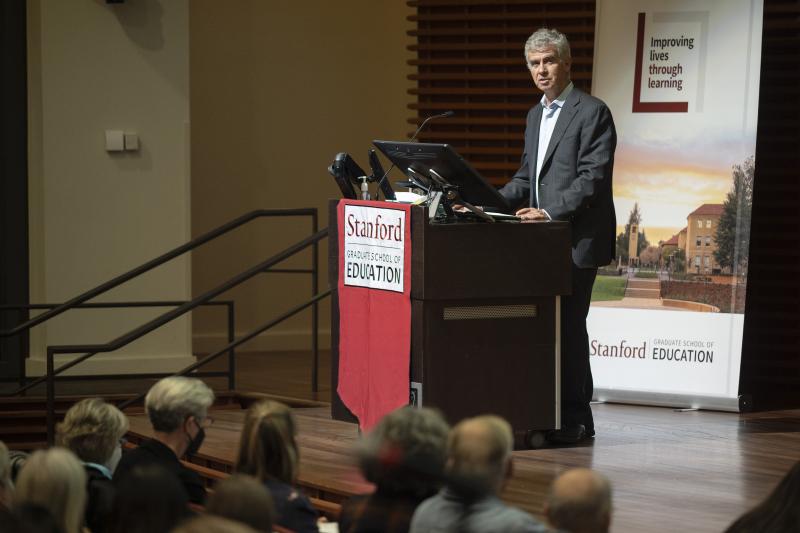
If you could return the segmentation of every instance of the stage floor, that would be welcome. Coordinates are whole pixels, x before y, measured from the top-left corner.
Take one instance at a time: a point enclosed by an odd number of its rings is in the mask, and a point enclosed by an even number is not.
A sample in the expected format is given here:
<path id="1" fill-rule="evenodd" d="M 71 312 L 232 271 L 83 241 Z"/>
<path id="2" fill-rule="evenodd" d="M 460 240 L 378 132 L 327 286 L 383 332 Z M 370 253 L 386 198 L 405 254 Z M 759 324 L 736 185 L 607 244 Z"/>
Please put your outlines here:
<path id="1" fill-rule="evenodd" d="M 800 460 L 800 410 L 739 414 L 702 411 L 676 411 L 666 408 L 603 404 L 594 406 L 597 435 L 592 443 L 575 447 L 514 452 L 514 475 L 503 495 L 506 501 L 541 517 L 542 505 L 549 484 L 558 473 L 568 468 L 582 466 L 596 469 L 611 478 L 614 491 L 613 532 L 722 531 L 738 516 L 765 497 L 796 461 Z M 350 452 L 358 437 L 355 425 L 331 420 L 328 408 L 304 408 L 294 410 L 298 421 L 301 453 L 300 483 L 321 498 L 337 501 L 349 495 L 369 491 L 370 487 L 357 472 Z M 200 454 L 210 462 L 229 468 L 234 460 L 244 413 L 236 410 L 215 410 L 214 421 Z M 131 416 L 131 431 L 145 436 L 151 432 L 145 416 Z"/>

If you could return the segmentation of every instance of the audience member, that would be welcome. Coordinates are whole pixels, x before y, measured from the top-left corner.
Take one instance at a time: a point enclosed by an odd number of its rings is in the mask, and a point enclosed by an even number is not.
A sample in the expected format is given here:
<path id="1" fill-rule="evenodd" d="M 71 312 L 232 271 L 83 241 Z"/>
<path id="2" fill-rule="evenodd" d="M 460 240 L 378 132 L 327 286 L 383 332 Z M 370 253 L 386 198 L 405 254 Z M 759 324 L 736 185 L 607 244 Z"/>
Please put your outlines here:
<path id="1" fill-rule="evenodd" d="M 126 477 L 124 482 L 118 485 L 114 496 L 109 529 L 112 533 L 167 533 L 189 515 L 188 497 L 179 479 L 172 473 L 155 462 L 141 466 L 134 467 Z"/>
<path id="2" fill-rule="evenodd" d="M 148 464 L 158 464 L 177 477 L 182 483 L 191 502 L 201 504 L 205 501 L 205 488 L 198 474 L 184 467 L 179 461 L 182 456 L 196 454 L 205 437 L 205 430 L 213 420 L 207 416 L 207 411 L 214 401 L 213 391 L 204 383 L 198 379 L 182 377 L 168 377 L 157 382 L 149 391 L 145 399 L 145 409 L 154 430 L 154 438 L 143 443 L 135 449 L 123 455 L 113 477 L 115 485 L 119 486 L 121 482 L 133 467 Z"/>
<path id="3" fill-rule="evenodd" d="M 71 450 L 83 462 L 88 478 L 87 492 L 88 498 L 85 516 L 85 525 L 94 533 L 106 533 L 108 525 L 108 520 L 114 496 L 114 487 L 111 480 L 114 471 L 121 457 L 121 441 L 128 428 L 128 419 L 118 408 L 98 398 L 80 400 L 68 410 L 62 423 L 57 426 L 57 443 Z"/>
<path id="4" fill-rule="evenodd" d="M 557 529 L 574 533 L 607 533 L 610 529 L 612 510 L 612 492 L 610 483 L 605 476 L 586 468 L 577 468 L 566 471 L 556 478 L 552 484 L 544 512 L 551 525 Z"/>
<path id="5" fill-rule="evenodd" d="M 258 531 L 271 533 L 274 513 L 272 499 L 265 486 L 254 477 L 243 474 L 235 474 L 216 484 L 214 488 L 214 493 L 209 497 L 206 507 L 208 513 L 230 519 L 247 525 Z"/>
<path id="6" fill-rule="evenodd" d="M 21 450 L 9 450 L 8 452 L 10 467 L 10 476 L 12 483 L 15 483 L 19 473 L 27 460 L 29 456 L 29 453 Z"/>
<path id="7" fill-rule="evenodd" d="M 438 411 L 426 408 L 403 407 L 385 416 L 362 442 L 358 452 L 360 466 L 365 478 L 377 485 L 374 494 L 353 497 L 343 506 L 338 529 L 343 533 L 362 533 L 378 531 L 390 533 L 408 531 L 413 513 L 420 503 L 437 492 L 442 483 L 449 426 Z"/>
<path id="8" fill-rule="evenodd" d="M 264 483 L 269 491 L 273 501 L 276 514 L 275 524 L 300 533 L 318 531 L 317 522 L 318 516 L 309 499 L 292 486 L 296 479 L 299 461 L 298 450 L 295 440 L 296 426 L 290 410 L 285 404 L 269 400 L 262 400 L 252 405 L 247 411 L 239 447 L 236 471 L 253 476 Z"/>
<path id="9" fill-rule="evenodd" d="M 510 425 L 504 420 L 495 416 L 480 416 L 460 422 L 451 432 L 448 443 L 448 456 L 446 468 L 446 486 L 436 495 L 420 504 L 412 519 L 410 531 L 420 533 L 446 531 L 473 532 L 493 531 L 514 532 L 545 532 L 544 526 L 527 513 L 505 504 L 498 498 L 512 472 L 511 454 L 513 447 L 513 435 Z"/>
<path id="10" fill-rule="evenodd" d="M 784 533 L 800 531 L 800 462 L 797 462 L 789 471 L 766 499 L 754 508 L 740 517 L 727 529 L 725 533 Z"/>
<path id="11" fill-rule="evenodd" d="M 63 448 L 36 451 L 27 460 L 18 477 L 14 501 L 15 506 L 30 503 L 42 506 L 50 512 L 63 533 L 78 533 L 82 528 L 86 499 L 86 488 L 87 476 L 82 465 L 72 452 Z"/>
<path id="12" fill-rule="evenodd" d="M 223 517 L 211 515 L 203 515 L 188 520 L 176 528 L 172 530 L 172 533 L 255 533 L 255 530 L 246 525 Z"/>
<path id="13" fill-rule="evenodd" d="M 11 477 L 11 467 L 8 449 L 4 443 L 0 440 L 0 509 L 10 509 L 13 492 L 13 483 Z"/>
<path id="14" fill-rule="evenodd" d="M 13 510 L 8 510 L 0 511 L 0 533 L 63 533 L 59 525 L 56 520 L 48 509 L 37 504 L 29 503 L 21 503 L 14 506 Z"/>

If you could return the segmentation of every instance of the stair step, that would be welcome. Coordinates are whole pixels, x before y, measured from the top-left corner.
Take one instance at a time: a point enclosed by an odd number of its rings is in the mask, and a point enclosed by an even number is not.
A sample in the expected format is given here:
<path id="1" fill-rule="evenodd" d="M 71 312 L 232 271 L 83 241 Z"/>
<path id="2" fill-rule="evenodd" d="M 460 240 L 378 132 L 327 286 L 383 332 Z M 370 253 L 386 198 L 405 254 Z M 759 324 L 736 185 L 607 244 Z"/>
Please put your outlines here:
<path id="1" fill-rule="evenodd" d="M 0 426 L 0 440 L 5 439 L 8 435 L 17 434 L 42 434 L 46 433 L 46 425 L 42 423 L 38 424 L 28 424 L 6 425 Z"/>
<path id="2" fill-rule="evenodd" d="M 627 283 L 627 287 L 630 288 L 658 289 L 661 286 L 659 280 L 655 279 L 629 279 Z"/>
<path id="3" fill-rule="evenodd" d="M 48 448 L 47 447 L 46 439 L 39 440 L 37 439 L 27 439 L 23 440 L 9 439 L 7 440 L 3 439 L 9 450 L 30 452 L 36 450 Z"/>
<path id="4" fill-rule="evenodd" d="M 625 292 L 624 296 L 628 298 L 641 298 L 656 299 L 660 297 L 660 289 L 650 289 L 628 288 Z"/>

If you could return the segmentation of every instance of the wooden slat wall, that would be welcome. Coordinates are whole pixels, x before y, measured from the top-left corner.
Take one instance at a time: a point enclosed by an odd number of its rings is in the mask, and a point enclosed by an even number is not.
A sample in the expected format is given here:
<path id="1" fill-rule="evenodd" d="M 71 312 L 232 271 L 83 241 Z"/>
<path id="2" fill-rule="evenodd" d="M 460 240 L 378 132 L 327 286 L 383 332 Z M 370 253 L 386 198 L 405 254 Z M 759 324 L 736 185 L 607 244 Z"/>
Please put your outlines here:
<path id="1" fill-rule="evenodd" d="M 764 29 L 754 192 L 754 202 L 743 351 L 741 391 L 753 394 L 757 408 L 800 405 L 800 97 L 800 0 L 765 0 Z"/>
<path id="2" fill-rule="evenodd" d="M 418 72 L 410 77 L 417 86 L 409 91 L 416 97 L 409 123 L 415 128 L 426 116 L 454 109 L 455 117 L 432 121 L 420 136 L 421 141 L 446 142 L 455 146 L 485 176 L 497 185 L 504 183 L 517 169 L 521 155 L 526 111 L 540 98 L 524 65 L 523 48 L 527 36 L 539 26 L 557 27 L 570 38 L 573 57 L 573 80 L 577 86 L 589 92 L 593 59 L 595 2 L 540 0 L 415 0 L 407 3 L 416 8 L 413 52 Z M 753 393 L 756 407 L 800 405 L 800 102 L 800 0 L 765 0 L 764 28 L 755 193 L 743 353 L 741 391 Z"/>
<path id="3" fill-rule="evenodd" d="M 456 111 L 455 117 L 431 121 L 418 138 L 422 141 L 450 143 L 487 178 L 497 185 L 504 183 L 519 167 L 527 111 L 540 97 L 525 66 L 523 48 L 528 36 L 541 26 L 557 27 L 570 37 L 573 59 L 572 78 L 576 85 L 586 91 L 590 90 L 594 39 L 595 2 L 539 1 L 418 0 L 407 3 L 418 10 L 412 18 L 418 28 L 410 33 L 418 41 L 412 48 L 418 55 L 411 63 L 417 67 L 417 73 L 409 77 L 418 86 L 410 91 L 418 98 L 411 107 L 417 114 L 408 121 L 415 128 L 428 116 L 450 110 Z"/>

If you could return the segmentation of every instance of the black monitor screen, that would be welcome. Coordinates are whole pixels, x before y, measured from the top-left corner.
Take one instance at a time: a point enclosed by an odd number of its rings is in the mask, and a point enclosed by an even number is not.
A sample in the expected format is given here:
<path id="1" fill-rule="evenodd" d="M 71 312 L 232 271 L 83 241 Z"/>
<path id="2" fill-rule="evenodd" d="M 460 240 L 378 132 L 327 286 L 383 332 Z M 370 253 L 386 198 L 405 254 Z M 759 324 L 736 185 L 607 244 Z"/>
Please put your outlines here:
<path id="1" fill-rule="evenodd" d="M 437 174 L 443 178 L 450 184 L 457 187 L 462 200 L 475 205 L 488 206 L 503 210 L 509 210 L 510 206 L 504 197 L 478 173 L 475 169 L 448 144 L 441 144 L 374 140 L 373 144 L 391 161 L 409 177 L 420 174 L 430 180 L 434 179 Z M 432 177 L 431 169 L 435 172 Z"/>

